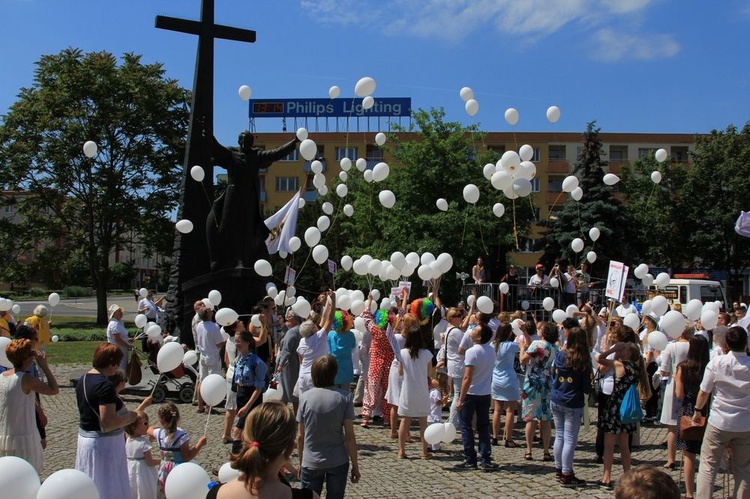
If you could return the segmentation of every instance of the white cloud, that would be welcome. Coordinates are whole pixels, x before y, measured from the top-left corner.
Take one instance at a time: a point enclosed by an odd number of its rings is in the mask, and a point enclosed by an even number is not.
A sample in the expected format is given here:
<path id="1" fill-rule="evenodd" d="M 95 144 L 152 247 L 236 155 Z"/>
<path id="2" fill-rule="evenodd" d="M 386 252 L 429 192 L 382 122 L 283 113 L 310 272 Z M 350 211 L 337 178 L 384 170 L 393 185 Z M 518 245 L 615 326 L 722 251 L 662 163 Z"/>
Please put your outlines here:
<path id="1" fill-rule="evenodd" d="M 454 42 L 459 41 L 478 31 L 490 29 L 517 38 L 519 42 L 527 42 L 551 35 L 569 25 L 576 25 L 584 34 L 596 29 L 594 37 L 598 43 L 607 44 L 599 53 L 599 59 L 607 60 L 628 55 L 643 59 L 674 55 L 680 47 L 669 35 L 639 35 L 623 33 L 616 36 L 617 40 L 626 39 L 629 48 L 621 50 L 613 38 L 614 33 L 607 25 L 616 24 L 622 32 L 622 26 L 638 25 L 638 19 L 654 0 L 379 0 L 301 0 L 301 5 L 317 21 L 352 25 L 364 23 L 389 35 L 410 35 L 422 38 L 436 38 Z M 650 46 L 641 40 L 648 40 L 657 46 Z"/>
<path id="2" fill-rule="evenodd" d="M 598 31 L 594 36 L 595 49 L 594 54 L 595 59 L 607 62 L 615 61 L 626 57 L 643 60 L 651 60 L 672 57 L 680 51 L 680 45 L 673 39 L 672 35 L 664 34 L 636 35 L 620 32 L 607 28 Z"/>

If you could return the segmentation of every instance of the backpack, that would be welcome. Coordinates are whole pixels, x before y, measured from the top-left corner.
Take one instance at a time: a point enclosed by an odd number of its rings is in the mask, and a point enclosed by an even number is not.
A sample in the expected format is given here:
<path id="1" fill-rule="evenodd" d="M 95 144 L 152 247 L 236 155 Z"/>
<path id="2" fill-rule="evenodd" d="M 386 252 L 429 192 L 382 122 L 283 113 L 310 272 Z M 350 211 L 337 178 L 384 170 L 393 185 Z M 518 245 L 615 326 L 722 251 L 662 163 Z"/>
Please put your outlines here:
<path id="1" fill-rule="evenodd" d="M 632 384 L 627 390 L 623 398 L 620 409 L 620 419 L 622 424 L 634 424 L 640 422 L 644 416 L 641 406 L 636 384 Z"/>

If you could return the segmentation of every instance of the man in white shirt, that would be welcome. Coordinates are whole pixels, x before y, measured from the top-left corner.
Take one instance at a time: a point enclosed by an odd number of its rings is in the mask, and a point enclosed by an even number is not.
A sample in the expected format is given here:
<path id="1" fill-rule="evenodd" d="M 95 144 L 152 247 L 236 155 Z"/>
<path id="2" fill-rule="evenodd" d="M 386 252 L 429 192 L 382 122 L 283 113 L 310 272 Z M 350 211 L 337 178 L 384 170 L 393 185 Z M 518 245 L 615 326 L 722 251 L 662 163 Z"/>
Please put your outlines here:
<path id="1" fill-rule="evenodd" d="M 197 339 L 196 348 L 200 354 L 199 365 L 199 380 L 195 390 L 199 392 L 198 401 L 198 412 L 204 412 L 204 404 L 200 394 L 200 382 L 204 380 L 209 374 L 222 374 L 220 350 L 225 341 L 218 324 L 213 321 L 213 313 L 211 309 L 207 308 L 200 308 L 199 315 L 201 322 L 196 327 Z"/>
<path id="2" fill-rule="evenodd" d="M 637 309 L 634 305 L 629 302 L 629 298 L 625 295 L 623 295 L 621 304 L 615 309 L 615 314 L 619 317 L 623 318 L 630 313 L 634 313 L 640 317 L 640 315 Z"/>
<path id="3" fill-rule="evenodd" d="M 153 300 L 153 293 L 149 291 L 146 297 L 141 300 L 138 305 L 138 313 L 145 315 L 149 322 L 156 322 L 157 316 L 157 308 Z"/>
<path id="4" fill-rule="evenodd" d="M 726 341 L 729 352 L 710 361 L 705 371 L 695 407 L 693 419 L 696 423 L 703 423 L 706 414 L 709 397 L 713 396 L 710 415 L 707 423 L 700 454 L 701 458 L 696 497 L 700 499 L 710 499 L 713 494 L 716 472 L 728 446 L 732 447 L 732 460 L 735 483 L 735 493 L 732 497 L 743 498 L 750 497 L 750 359 L 747 354 L 747 332 L 740 327 L 731 327 L 727 333 Z"/>
<path id="5" fill-rule="evenodd" d="M 470 332 L 474 345 L 466 352 L 465 361 L 465 371 L 462 382 L 460 397 L 457 406 L 460 415 L 464 462 L 454 466 L 458 469 L 481 469 L 485 471 L 491 471 L 497 468 L 497 464 L 491 462 L 491 441 L 489 431 L 492 375 L 495 361 L 495 352 L 490 342 L 492 331 L 486 324 L 481 323 Z M 477 453 L 474 443 L 474 434 L 471 421 L 476 414 L 477 430 L 479 437 L 479 463 L 477 463 Z"/>
<path id="6" fill-rule="evenodd" d="M 536 265 L 535 269 L 536 271 L 535 275 L 531 276 L 528 283 L 528 287 L 534 289 L 538 287 L 545 286 L 549 283 L 549 278 L 544 275 L 544 265 L 540 263 Z"/>

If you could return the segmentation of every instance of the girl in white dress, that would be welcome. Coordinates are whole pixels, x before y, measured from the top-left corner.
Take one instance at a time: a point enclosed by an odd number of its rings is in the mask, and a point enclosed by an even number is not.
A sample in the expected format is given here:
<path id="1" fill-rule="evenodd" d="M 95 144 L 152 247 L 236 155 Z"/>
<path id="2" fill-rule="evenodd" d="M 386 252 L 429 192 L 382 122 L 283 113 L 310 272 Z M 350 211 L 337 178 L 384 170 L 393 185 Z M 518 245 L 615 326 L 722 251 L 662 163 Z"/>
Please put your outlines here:
<path id="1" fill-rule="evenodd" d="M 666 425 L 668 429 L 667 441 L 668 453 L 667 461 L 663 467 L 673 470 L 676 466 L 676 431 L 681 407 L 680 402 L 675 400 L 674 391 L 674 376 L 676 372 L 677 365 L 687 358 L 690 340 L 694 335 L 694 327 L 690 324 L 685 327 L 681 336 L 676 340 L 669 343 L 661 355 L 662 361 L 660 368 L 661 378 L 668 380 L 664 389 L 663 403 L 660 421 L 662 425 Z"/>
<path id="2" fill-rule="evenodd" d="M 126 451 L 128 466 L 128 472 L 132 499 L 156 499 L 158 495 L 158 486 L 157 467 L 160 463 L 159 459 L 153 457 L 151 440 L 148 434 L 148 426 L 149 422 L 147 414 L 140 410 L 136 410 L 137 417 L 135 422 L 123 428 L 128 435 L 126 443 Z"/>
<path id="3" fill-rule="evenodd" d="M 417 318 L 412 313 L 406 313 L 401 320 L 401 333 L 406 335 L 405 347 L 401 351 L 402 361 L 399 367 L 399 373 L 404 376 L 398 406 L 398 413 L 402 418 L 399 429 L 399 447 L 398 458 L 406 458 L 405 446 L 412 418 L 418 418 L 422 448 L 422 459 L 428 459 L 427 446 L 424 434 L 431 405 L 429 394 L 429 373 L 433 356 L 424 343 Z"/>

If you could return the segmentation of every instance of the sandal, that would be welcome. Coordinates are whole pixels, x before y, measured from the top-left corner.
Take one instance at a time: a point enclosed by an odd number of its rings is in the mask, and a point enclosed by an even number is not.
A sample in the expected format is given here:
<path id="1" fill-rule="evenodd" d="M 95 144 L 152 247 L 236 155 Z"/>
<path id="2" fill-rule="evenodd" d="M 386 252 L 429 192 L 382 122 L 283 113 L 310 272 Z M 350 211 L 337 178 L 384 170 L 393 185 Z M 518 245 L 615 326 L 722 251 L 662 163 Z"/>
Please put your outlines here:
<path id="1" fill-rule="evenodd" d="M 505 443 L 505 447 L 508 448 L 517 448 L 521 446 L 514 441 L 512 440 L 506 440 Z"/>
<path id="2" fill-rule="evenodd" d="M 546 462 L 550 462 L 554 460 L 549 452 L 545 452 L 543 456 L 543 457 L 542 461 Z"/>
<path id="3" fill-rule="evenodd" d="M 671 470 L 674 470 L 676 467 L 676 463 L 674 462 L 670 463 L 665 463 L 663 466 L 663 468 Z"/>
<path id="4" fill-rule="evenodd" d="M 399 451 L 397 455 L 398 457 L 398 459 L 406 459 L 407 457 L 406 453 L 404 452 Z"/>
<path id="5" fill-rule="evenodd" d="M 232 439 L 231 437 L 223 436 L 221 437 L 221 441 L 223 444 L 227 444 L 232 443 Z"/>
<path id="6" fill-rule="evenodd" d="M 528 461 L 533 461 L 532 453 L 531 452 L 527 452 L 524 456 L 524 459 Z"/>
<path id="7" fill-rule="evenodd" d="M 390 433 L 389 437 L 392 439 L 396 439 L 398 438 L 398 434 L 396 433 Z"/>

